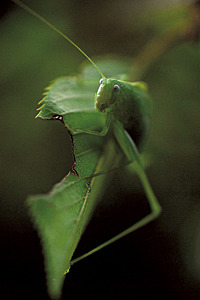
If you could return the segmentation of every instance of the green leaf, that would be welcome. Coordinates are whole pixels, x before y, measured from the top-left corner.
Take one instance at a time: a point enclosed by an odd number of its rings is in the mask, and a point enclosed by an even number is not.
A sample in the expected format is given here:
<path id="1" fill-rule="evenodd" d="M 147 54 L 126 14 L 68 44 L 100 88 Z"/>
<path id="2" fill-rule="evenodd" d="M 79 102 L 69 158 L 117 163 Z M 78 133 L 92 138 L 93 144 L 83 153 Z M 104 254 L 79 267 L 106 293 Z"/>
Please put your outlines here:
<path id="1" fill-rule="evenodd" d="M 94 174 L 107 170 L 118 164 L 123 159 L 123 155 L 111 132 L 104 137 L 95 136 L 83 133 L 73 135 L 73 150 L 75 158 L 74 166 L 76 171 L 75 174 L 70 173 L 46 195 L 30 196 L 28 201 L 33 220 L 38 230 L 43 246 L 48 289 L 52 298 L 59 298 L 61 293 L 64 280 L 64 273 L 70 269 L 70 261 L 80 238 L 87 224 L 96 205 L 103 195 L 104 189 L 108 183 L 109 174 L 94 177 Z M 43 119 L 55 119 L 55 116 L 62 116 L 62 121 L 68 129 L 73 134 L 73 128 L 76 128 L 101 130 L 105 121 L 105 115 L 96 111 L 94 107 L 94 96 L 99 84 L 100 77 L 93 66 L 88 65 L 83 69 L 82 74 L 76 77 L 65 77 L 55 80 L 47 90 L 44 98 L 40 103 L 41 107 L 38 116 Z M 128 64 L 115 60 L 106 60 L 98 63 L 101 70 L 108 77 L 112 76 L 121 77 L 124 72 L 128 72 Z"/>

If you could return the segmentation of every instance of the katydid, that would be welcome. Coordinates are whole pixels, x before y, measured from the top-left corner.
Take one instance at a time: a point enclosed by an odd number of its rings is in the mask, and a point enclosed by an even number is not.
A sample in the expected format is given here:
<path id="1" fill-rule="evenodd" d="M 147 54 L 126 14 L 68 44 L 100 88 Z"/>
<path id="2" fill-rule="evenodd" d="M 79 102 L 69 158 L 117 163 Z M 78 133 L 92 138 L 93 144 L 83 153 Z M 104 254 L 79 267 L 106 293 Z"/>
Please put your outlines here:
<path id="1" fill-rule="evenodd" d="M 111 126 L 116 139 L 127 159 L 129 163 L 135 161 L 136 165 L 135 169 L 141 181 L 147 197 L 151 211 L 151 213 L 121 233 L 87 253 L 71 261 L 71 265 L 119 239 L 128 234 L 140 228 L 156 218 L 161 213 L 161 208 L 155 196 L 141 163 L 139 150 L 145 141 L 148 133 L 151 106 L 147 90 L 147 85 L 143 82 L 136 82 L 134 83 L 110 78 L 106 78 L 94 62 L 73 42 L 66 36 L 46 20 L 24 4 L 18 0 L 11 0 L 14 2 L 49 26 L 60 34 L 82 53 L 92 64 L 101 75 L 100 85 L 94 99 L 95 106 L 98 111 L 106 114 L 106 121 L 101 131 L 85 130 L 81 128 L 67 128 L 73 134 L 85 133 L 93 135 L 102 136 L 106 135 Z M 103 174 L 105 172 L 101 172 L 93 175 L 96 176 Z"/>

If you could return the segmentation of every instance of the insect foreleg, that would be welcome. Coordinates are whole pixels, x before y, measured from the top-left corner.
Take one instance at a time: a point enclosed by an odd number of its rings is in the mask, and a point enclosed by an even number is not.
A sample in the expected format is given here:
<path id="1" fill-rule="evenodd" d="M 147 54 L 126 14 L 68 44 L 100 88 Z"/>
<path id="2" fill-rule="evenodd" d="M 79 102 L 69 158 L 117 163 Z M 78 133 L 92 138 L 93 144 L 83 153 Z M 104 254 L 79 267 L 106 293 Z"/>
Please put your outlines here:
<path id="1" fill-rule="evenodd" d="M 90 130 L 86 130 L 79 128 L 70 129 L 69 127 L 69 129 L 72 133 L 73 134 L 85 133 L 95 135 L 101 136 L 105 136 L 106 135 L 108 131 L 110 126 L 111 118 L 109 111 L 108 110 L 106 120 L 103 128 L 102 128 L 101 132 Z"/>

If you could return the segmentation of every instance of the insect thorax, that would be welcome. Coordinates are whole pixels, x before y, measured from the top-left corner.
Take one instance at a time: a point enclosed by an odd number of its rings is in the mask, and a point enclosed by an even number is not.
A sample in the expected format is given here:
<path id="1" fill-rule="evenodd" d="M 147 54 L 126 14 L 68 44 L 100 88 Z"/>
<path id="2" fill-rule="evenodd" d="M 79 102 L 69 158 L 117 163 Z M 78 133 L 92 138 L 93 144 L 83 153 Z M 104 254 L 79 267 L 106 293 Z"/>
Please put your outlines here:
<path id="1" fill-rule="evenodd" d="M 113 106 L 112 109 L 113 118 L 118 120 L 122 123 L 124 128 L 130 135 L 134 141 L 136 145 L 140 148 L 145 142 L 148 135 L 149 130 L 150 116 L 150 100 L 148 94 L 142 90 L 139 86 L 133 86 L 130 84 L 123 83 L 120 84 L 121 91 L 120 92 L 120 96 L 118 100 Z"/>

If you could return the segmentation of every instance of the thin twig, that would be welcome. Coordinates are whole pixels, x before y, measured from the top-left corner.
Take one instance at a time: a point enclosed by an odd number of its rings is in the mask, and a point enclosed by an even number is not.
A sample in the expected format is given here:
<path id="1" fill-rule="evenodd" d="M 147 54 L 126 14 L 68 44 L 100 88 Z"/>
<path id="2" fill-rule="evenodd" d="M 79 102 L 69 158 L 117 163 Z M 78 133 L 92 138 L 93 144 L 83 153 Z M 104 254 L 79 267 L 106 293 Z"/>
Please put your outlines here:
<path id="1" fill-rule="evenodd" d="M 195 42 L 198 40 L 200 31 L 200 1 L 196 2 L 187 6 L 188 12 L 188 17 L 184 25 L 182 24 L 172 28 L 166 30 L 162 36 L 157 36 L 154 40 L 150 41 L 140 53 L 134 60 L 131 68 L 129 81 L 141 80 L 155 62 L 157 62 L 160 57 L 178 45 L 182 44 L 182 43 L 191 41 Z"/>

